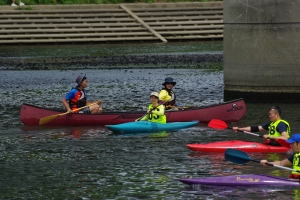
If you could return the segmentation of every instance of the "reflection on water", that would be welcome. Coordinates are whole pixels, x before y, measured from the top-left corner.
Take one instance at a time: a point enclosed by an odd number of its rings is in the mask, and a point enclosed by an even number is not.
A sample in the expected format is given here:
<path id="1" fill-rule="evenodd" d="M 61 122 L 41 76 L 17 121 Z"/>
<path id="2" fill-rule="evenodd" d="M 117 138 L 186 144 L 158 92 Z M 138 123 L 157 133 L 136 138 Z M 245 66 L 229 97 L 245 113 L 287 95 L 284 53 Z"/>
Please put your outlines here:
<path id="1" fill-rule="evenodd" d="M 193 198 L 207 199 L 212 198 L 249 199 L 269 196 L 273 199 L 280 198 L 292 198 L 294 189 L 284 188 L 260 188 L 208 187 L 197 186 L 189 187 L 178 181 L 179 178 L 188 176 L 193 177 L 221 176 L 237 174 L 257 173 L 275 175 L 282 177 L 287 177 L 289 172 L 282 170 L 249 162 L 245 165 L 239 165 L 226 161 L 223 154 L 211 153 L 191 152 L 185 148 L 185 144 L 195 141 L 202 142 L 209 142 L 213 136 L 217 139 L 225 137 L 233 139 L 231 132 L 210 130 L 203 123 L 198 126 L 174 132 L 167 132 L 159 134 L 113 134 L 104 127 L 49 128 L 41 129 L 36 127 L 31 129 L 27 127 L 12 137 L 2 135 L 1 146 L 7 148 L 1 150 L 1 164 L 6 173 L 1 179 L 8 183 L 1 191 L 1 196 L 10 198 L 22 192 L 22 197 L 47 197 L 72 199 L 81 196 L 85 198 L 105 199 L 130 198 L 182 199 Z M 272 159 L 282 159 L 287 156 L 283 154 L 248 154 L 253 159 L 258 160 L 263 158 Z M 20 177 L 25 177 L 20 181 L 15 181 Z M 13 187 L 22 189 L 9 189 Z M 13 164 L 14 168 L 9 167 Z"/>
<path id="2" fill-rule="evenodd" d="M 112 131 L 111 136 L 120 137 L 146 137 L 157 138 L 161 138 L 168 137 L 170 134 L 170 132 L 164 131 L 159 131 L 161 132 L 145 133 L 113 133 Z"/>
<path id="3" fill-rule="evenodd" d="M 229 187 L 203 186 L 196 186 L 192 187 L 187 187 L 187 189 L 182 192 L 184 197 L 187 198 L 187 197 L 191 198 L 216 199 L 252 199 L 256 198 L 271 199 L 281 199 L 292 198 L 293 196 L 284 188 L 270 188 L 266 187 L 261 188 L 253 187 L 247 188 L 249 187 Z"/>

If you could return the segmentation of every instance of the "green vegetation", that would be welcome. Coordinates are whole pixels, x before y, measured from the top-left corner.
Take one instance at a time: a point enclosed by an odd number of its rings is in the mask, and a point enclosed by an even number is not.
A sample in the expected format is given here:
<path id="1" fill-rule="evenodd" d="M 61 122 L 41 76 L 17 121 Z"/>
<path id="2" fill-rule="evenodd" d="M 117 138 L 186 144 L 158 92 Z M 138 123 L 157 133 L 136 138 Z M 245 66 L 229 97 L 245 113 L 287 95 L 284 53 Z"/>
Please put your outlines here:
<path id="1" fill-rule="evenodd" d="M 158 3 L 165 2 L 204 2 L 219 1 L 223 1 L 221 0 L 23 0 L 21 1 L 27 5 L 38 5 L 45 4 L 49 5 L 64 4 L 110 4 L 129 3 L 155 3 L 160 2 Z M 0 0 L 0 5 L 10 5 L 12 1 L 10 0 Z M 19 4 L 19 0 L 16 0 L 15 4 Z"/>

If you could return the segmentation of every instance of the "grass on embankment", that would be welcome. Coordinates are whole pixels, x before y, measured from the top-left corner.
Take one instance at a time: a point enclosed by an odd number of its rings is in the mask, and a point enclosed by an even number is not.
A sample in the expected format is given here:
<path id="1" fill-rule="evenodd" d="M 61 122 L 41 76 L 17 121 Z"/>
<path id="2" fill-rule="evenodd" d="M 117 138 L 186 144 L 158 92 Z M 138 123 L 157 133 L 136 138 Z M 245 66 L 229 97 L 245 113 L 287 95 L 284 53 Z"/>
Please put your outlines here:
<path id="1" fill-rule="evenodd" d="M 27 5 L 45 5 L 68 4 L 111 4 L 130 3 L 148 3 L 175 2 L 204 2 L 219 1 L 223 1 L 221 0 L 20 0 Z M 9 5 L 13 2 L 10 0 L 0 0 L 0 5 Z M 19 4 L 19 0 L 15 0 L 15 4 Z"/>

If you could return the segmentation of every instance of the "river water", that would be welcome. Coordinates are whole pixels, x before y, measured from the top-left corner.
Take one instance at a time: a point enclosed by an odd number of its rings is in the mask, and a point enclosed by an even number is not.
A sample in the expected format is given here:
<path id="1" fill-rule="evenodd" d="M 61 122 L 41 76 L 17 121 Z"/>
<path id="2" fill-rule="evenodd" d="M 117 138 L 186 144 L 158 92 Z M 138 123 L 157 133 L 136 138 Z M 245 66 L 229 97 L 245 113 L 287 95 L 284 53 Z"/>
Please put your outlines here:
<path id="1" fill-rule="evenodd" d="M 22 102 L 52 108 L 62 108 L 61 100 L 70 89 L 75 86 L 75 79 L 80 74 L 87 74 L 89 84 L 87 88 L 90 100 L 102 99 L 103 103 L 103 109 L 107 111 L 118 111 L 145 110 L 149 102 L 149 94 L 153 91 L 159 91 L 165 77 L 170 76 L 176 80 L 177 84 L 174 89 L 177 94 L 178 102 L 187 106 L 198 106 L 214 104 L 223 101 L 223 71 L 218 69 L 162 68 L 131 68 L 118 66 L 118 68 L 104 69 L 84 69 L 76 70 L 70 69 L 48 70 L 1 70 L 0 75 L 1 101 L 0 108 L 0 123 L 1 127 L 0 140 L 0 166 L 1 172 L 0 199 L 252 199 L 256 198 L 273 199 L 297 199 L 299 190 L 292 188 L 278 188 L 188 187 L 177 180 L 185 176 L 200 177 L 256 173 L 287 177 L 289 172 L 274 167 L 262 166 L 253 162 L 242 166 L 225 160 L 223 154 L 206 154 L 192 152 L 186 148 L 186 144 L 238 139 L 252 141 L 262 141 L 257 137 L 235 132 L 228 130 L 214 130 L 201 123 L 195 127 L 183 130 L 158 134 L 114 134 L 104 127 L 61 127 L 55 128 L 25 127 L 19 119 L 19 112 Z M 129 54 L 128 48 L 135 54 L 141 48 L 144 53 L 185 54 L 206 53 L 217 54 L 222 52 L 222 45 L 217 43 L 204 44 L 194 43 L 156 45 L 160 48 L 149 45 L 116 45 L 105 46 L 100 49 L 110 52 Z M 245 116 L 241 121 L 229 125 L 258 125 L 268 121 L 268 109 L 272 104 L 247 104 L 247 111 Z M 290 122 L 293 133 L 300 131 L 298 124 L 299 120 L 299 104 L 277 104 L 283 109 L 283 118 Z M 10 49 L 1 48 L 4 59 L 12 59 L 12 54 L 7 52 L 14 52 L 28 58 L 45 57 L 39 45 L 37 49 L 26 47 Z M 288 154 L 248 154 L 254 159 L 265 159 L 273 160 L 286 158 Z M 66 47 L 55 46 L 50 49 L 53 55 L 59 52 L 70 52 L 61 56 L 66 57 L 70 54 L 81 54 L 73 50 L 74 46 Z M 95 52 L 100 47 L 92 46 L 89 51 Z"/>

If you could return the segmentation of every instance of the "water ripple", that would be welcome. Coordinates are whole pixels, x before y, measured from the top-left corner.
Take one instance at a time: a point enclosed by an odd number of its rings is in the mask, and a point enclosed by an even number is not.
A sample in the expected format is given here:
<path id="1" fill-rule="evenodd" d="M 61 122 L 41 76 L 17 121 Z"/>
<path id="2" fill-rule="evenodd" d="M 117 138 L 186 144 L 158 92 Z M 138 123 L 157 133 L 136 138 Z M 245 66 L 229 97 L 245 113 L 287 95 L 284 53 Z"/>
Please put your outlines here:
<path id="1" fill-rule="evenodd" d="M 0 141 L 0 158 L 1 176 L 0 199 L 7 199 L 184 199 L 252 199 L 256 198 L 275 199 L 290 199 L 297 195 L 298 190 L 290 189 L 248 188 L 188 187 L 177 180 L 183 177 L 203 177 L 250 173 L 258 173 L 287 177 L 288 172 L 251 163 L 242 166 L 226 161 L 223 154 L 207 154 L 191 152 L 186 148 L 186 144 L 238 139 L 245 140 L 262 141 L 258 138 L 243 134 L 238 134 L 228 130 L 219 131 L 210 129 L 207 125 L 201 124 L 192 128 L 173 132 L 146 134 L 114 134 L 104 127 L 55 127 L 51 128 L 35 127 L 24 127 L 19 118 L 19 110 L 22 103 L 27 103 L 50 108 L 62 108 L 61 100 L 70 89 L 75 86 L 74 79 L 80 74 L 87 74 L 89 83 L 88 90 L 90 100 L 103 99 L 103 108 L 107 111 L 120 111 L 141 110 L 145 111 L 148 104 L 150 92 L 160 90 L 165 77 L 172 76 L 178 82 L 174 90 L 178 97 L 178 102 L 186 106 L 198 106 L 215 104 L 223 101 L 223 71 L 214 71 L 199 69 L 135 69 L 128 70 L 32 71 L 5 71 L 0 74 L 1 101 L 0 106 L 0 122 L 1 126 Z M 267 111 L 270 104 L 247 104 L 247 115 L 237 125 L 259 124 L 268 120 Z M 283 113 L 288 113 L 287 120 L 291 122 L 292 130 L 297 130 L 298 118 L 298 105 L 282 105 Z M 286 158 L 286 154 L 251 154 L 252 159 L 259 159 L 266 158 L 274 160 Z"/>

